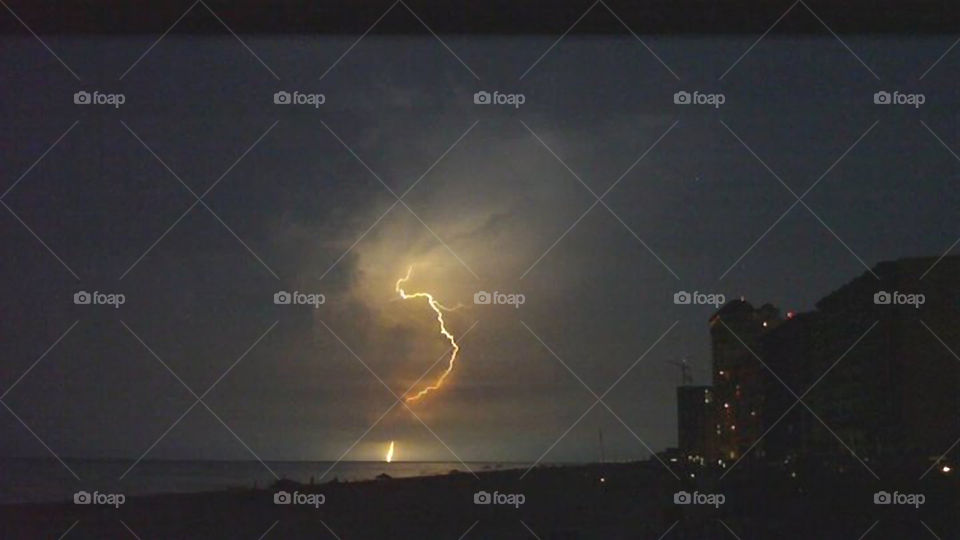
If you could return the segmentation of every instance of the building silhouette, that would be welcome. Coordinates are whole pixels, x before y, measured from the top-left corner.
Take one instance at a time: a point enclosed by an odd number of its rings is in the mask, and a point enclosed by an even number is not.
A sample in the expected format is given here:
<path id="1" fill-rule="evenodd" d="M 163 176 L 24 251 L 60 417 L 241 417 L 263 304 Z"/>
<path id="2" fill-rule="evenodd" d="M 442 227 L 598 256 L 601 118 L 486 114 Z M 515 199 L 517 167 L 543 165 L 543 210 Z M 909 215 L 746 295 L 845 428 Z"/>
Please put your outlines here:
<path id="1" fill-rule="evenodd" d="M 756 308 L 741 298 L 724 304 L 709 320 L 712 345 L 713 386 L 684 386 L 678 389 L 679 449 L 686 457 L 701 456 L 707 464 L 723 466 L 740 459 L 781 465 L 791 470 L 807 465 L 845 469 L 856 459 L 872 466 L 923 472 L 957 466 L 960 455 L 960 281 L 960 256 L 899 259 L 879 264 L 820 300 L 812 312 L 787 314 L 784 318 L 769 304 Z"/>
<path id="2" fill-rule="evenodd" d="M 713 363 L 712 372 L 716 414 L 715 431 L 718 459 L 729 461 L 737 460 L 750 449 L 762 434 L 761 414 L 764 406 L 766 376 L 765 369 L 756 356 L 759 349 L 759 339 L 766 331 L 779 325 L 780 317 L 777 309 L 768 304 L 755 308 L 747 301 L 741 299 L 728 302 L 710 318 Z"/>
<path id="3" fill-rule="evenodd" d="M 770 374 L 764 378 L 764 404 L 761 421 L 767 432 L 762 441 L 762 452 L 766 460 L 786 465 L 794 463 L 811 452 L 810 443 L 811 432 L 817 422 L 796 399 L 802 397 L 820 374 L 814 372 L 814 336 L 820 320 L 819 314 L 812 312 L 795 314 L 789 312 L 784 322 L 760 337 L 760 353 L 769 368 Z"/>
<path id="4" fill-rule="evenodd" d="M 683 385 L 677 388 L 678 412 L 678 443 L 682 457 L 691 463 L 702 466 L 714 462 L 718 459 L 716 440 L 716 412 L 712 386 Z"/>
<path id="5" fill-rule="evenodd" d="M 830 371 L 810 393 L 807 402 L 820 417 L 860 458 L 889 466 L 915 464 L 923 469 L 933 465 L 952 446 L 955 463 L 957 441 L 960 436 L 960 361 L 956 354 L 960 341 L 960 257 L 904 259 L 881 263 L 818 302 L 816 323 L 812 332 L 813 364 L 809 379 Z M 825 428 L 810 431 L 809 440 L 812 448 L 822 455 L 851 454 Z M 784 355 L 780 349 L 769 351 L 770 356 Z"/>

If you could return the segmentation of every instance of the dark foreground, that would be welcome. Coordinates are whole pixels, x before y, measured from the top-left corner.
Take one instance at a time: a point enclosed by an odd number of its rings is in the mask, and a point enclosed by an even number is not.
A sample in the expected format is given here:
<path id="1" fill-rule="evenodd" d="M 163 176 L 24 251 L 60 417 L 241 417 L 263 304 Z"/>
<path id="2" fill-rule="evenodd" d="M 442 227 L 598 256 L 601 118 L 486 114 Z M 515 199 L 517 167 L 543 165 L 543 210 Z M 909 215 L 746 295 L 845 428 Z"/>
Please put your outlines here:
<path id="1" fill-rule="evenodd" d="M 681 483 L 657 463 L 537 468 L 521 480 L 522 471 L 481 472 L 477 478 L 466 472 L 442 476 L 306 486 L 283 481 L 274 488 L 199 494 L 130 498 L 120 507 L 71 504 L 32 504 L 0 506 L 0 538 L 59 538 L 68 530 L 67 538 L 344 538 L 538 538 L 542 539 L 775 538 L 855 539 L 862 538 L 960 538 L 960 485 L 954 475 L 932 475 L 921 481 L 878 481 L 862 470 L 820 477 L 810 473 L 804 481 L 745 467 L 720 481 L 717 474 L 703 474 Z M 674 504 L 674 493 L 680 490 L 705 494 L 723 493 L 725 500 L 720 506 Z M 324 494 L 322 506 L 274 504 L 274 493 L 278 491 Z M 874 492 L 923 493 L 922 506 L 874 504 Z M 523 494 L 523 505 L 474 504 L 475 493 Z"/>

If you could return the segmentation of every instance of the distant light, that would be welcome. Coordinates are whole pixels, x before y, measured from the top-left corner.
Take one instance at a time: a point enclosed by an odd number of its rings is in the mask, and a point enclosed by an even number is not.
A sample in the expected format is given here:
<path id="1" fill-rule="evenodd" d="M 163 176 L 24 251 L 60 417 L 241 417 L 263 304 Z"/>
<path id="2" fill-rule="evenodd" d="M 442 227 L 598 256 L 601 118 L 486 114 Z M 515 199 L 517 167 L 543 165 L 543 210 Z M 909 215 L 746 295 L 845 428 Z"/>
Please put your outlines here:
<path id="1" fill-rule="evenodd" d="M 724 370 L 720 370 L 719 373 L 720 376 L 724 376 L 725 374 Z"/>
<path id="2" fill-rule="evenodd" d="M 605 483 L 605 477 L 600 477 L 600 480 L 599 478 L 600 483 Z"/>
<path id="3" fill-rule="evenodd" d="M 796 472 L 791 472 L 791 476 L 792 478 L 796 478 L 797 476 Z"/>
<path id="4" fill-rule="evenodd" d="M 949 465 L 945 465 L 941 468 L 941 472 L 944 473 L 948 473 L 952 471 L 952 469 Z"/>
<path id="5" fill-rule="evenodd" d="M 736 426 L 731 424 L 730 429 L 734 431 L 736 430 Z"/>
<path id="6" fill-rule="evenodd" d="M 768 325 L 769 324 L 765 321 L 762 323 L 763 327 L 767 327 Z"/>
<path id="7" fill-rule="evenodd" d="M 729 408 L 729 403 L 724 403 L 724 408 L 726 408 L 724 409 Z"/>
<path id="8" fill-rule="evenodd" d="M 787 314 L 787 319 L 792 319 L 797 314 L 793 311 L 788 311 Z"/>
<path id="9" fill-rule="evenodd" d="M 695 474 L 694 473 L 690 473 L 690 476 L 691 478 L 695 478 Z"/>

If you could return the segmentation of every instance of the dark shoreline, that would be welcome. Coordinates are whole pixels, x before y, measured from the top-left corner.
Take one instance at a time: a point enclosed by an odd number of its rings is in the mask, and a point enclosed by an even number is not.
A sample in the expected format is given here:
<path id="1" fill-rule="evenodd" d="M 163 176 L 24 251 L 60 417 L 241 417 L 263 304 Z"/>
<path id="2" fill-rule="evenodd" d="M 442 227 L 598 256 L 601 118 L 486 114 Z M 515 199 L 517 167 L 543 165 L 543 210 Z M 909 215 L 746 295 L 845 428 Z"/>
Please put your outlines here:
<path id="1" fill-rule="evenodd" d="M 925 524 L 942 538 L 957 537 L 960 502 L 956 477 L 932 477 L 920 482 L 909 482 L 916 475 L 904 473 L 900 482 L 880 484 L 863 470 L 810 474 L 804 483 L 764 470 L 741 469 L 720 482 L 718 472 L 703 471 L 693 480 L 687 471 L 677 471 L 685 480 L 680 482 L 657 462 L 538 467 L 521 480 L 522 469 L 477 472 L 477 477 L 464 472 L 436 476 L 306 485 L 284 480 L 268 489 L 237 489 L 219 492 L 131 497 L 119 508 L 69 504 L 23 504 L 0 506 L 0 538 L 58 537 L 73 525 L 68 538 L 98 538 L 128 535 L 127 528 L 141 538 L 257 538 L 267 531 L 274 538 L 331 538 L 327 528 L 342 538 L 458 538 L 471 527 L 471 538 L 658 538 L 669 530 L 669 538 L 729 538 L 728 527 L 743 538 L 858 538 L 873 525 L 869 538 L 923 537 Z M 895 486 L 902 492 L 923 492 L 926 500 L 920 508 L 874 505 L 873 492 Z M 673 504 L 674 492 L 724 493 L 726 502 L 720 507 Z M 474 494 L 480 490 L 525 496 L 522 505 L 474 505 Z M 278 489 L 303 495 L 323 493 L 323 505 L 277 505 L 273 499 Z M 887 470 L 882 478 L 898 478 Z"/>

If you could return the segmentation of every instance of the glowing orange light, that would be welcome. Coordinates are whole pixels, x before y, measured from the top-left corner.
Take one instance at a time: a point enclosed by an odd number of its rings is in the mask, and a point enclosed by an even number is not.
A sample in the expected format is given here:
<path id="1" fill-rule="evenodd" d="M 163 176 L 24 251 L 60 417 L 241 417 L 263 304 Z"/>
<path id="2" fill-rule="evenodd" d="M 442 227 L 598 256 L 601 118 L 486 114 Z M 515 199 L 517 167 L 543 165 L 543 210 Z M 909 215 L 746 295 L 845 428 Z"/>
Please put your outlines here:
<path id="1" fill-rule="evenodd" d="M 406 276 L 398 280 L 395 286 L 395 290 L 400 296 L 404 300 L 412 298 L 426 298 L 428 304 L 435 313 L 438 321 L 440 334 L 444 336 L 450 343 L 452 350 L 450 358 L 447 367 L 435 382 L 414 395 L 405 397 L 404 400 L 409 403 L 420 399 L 432 391 L 440 388 L 453 368 L 460 348 L 453 335 L 447 330 L 443 316 L 443 311 L 450 311 L 454 308 L 449 308 L 441 304 L 429 293 L 424 292 L 408 293 L 400 286 L 410 278 L 413 266 L 408 268 Z"/>
<path id="2" fill-rule="evenodd" d="M 395 449 L 394 441 L 391 441 L 387 452 L 385 460 L 387 463 L 391 463 L 393 459 L 394 453 L 394 447 Z"/>

